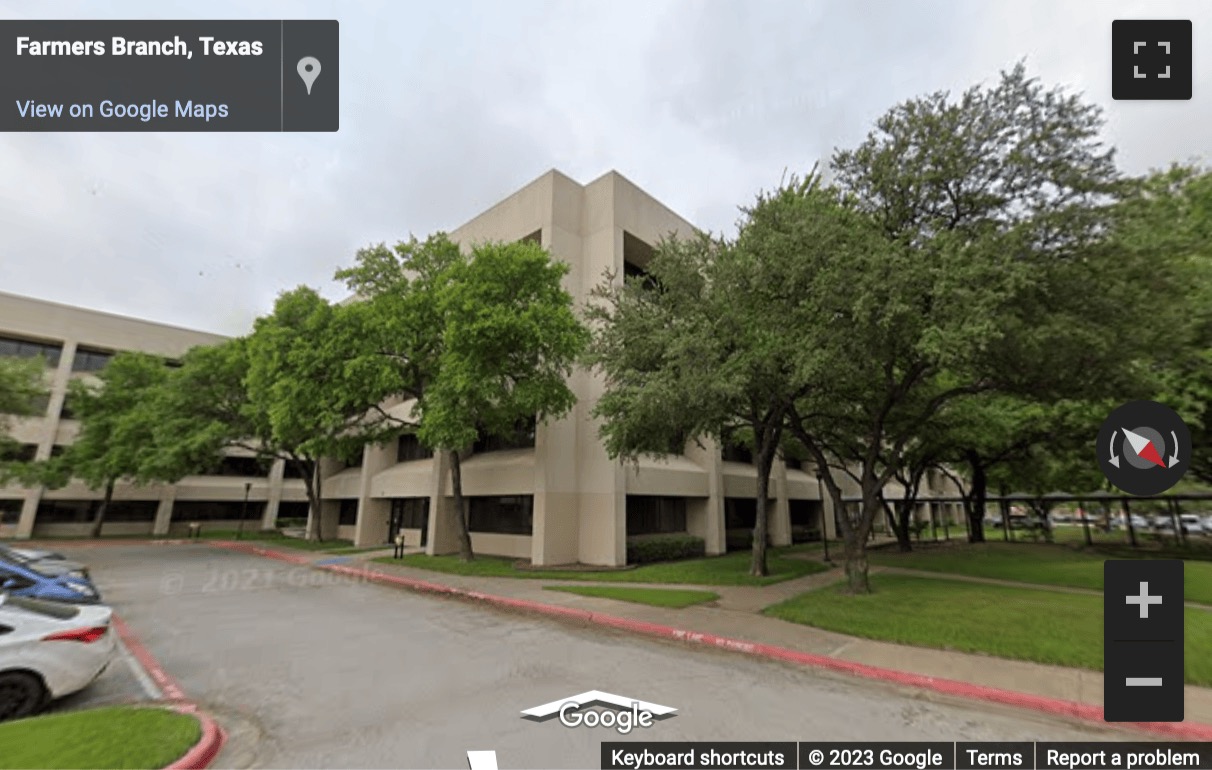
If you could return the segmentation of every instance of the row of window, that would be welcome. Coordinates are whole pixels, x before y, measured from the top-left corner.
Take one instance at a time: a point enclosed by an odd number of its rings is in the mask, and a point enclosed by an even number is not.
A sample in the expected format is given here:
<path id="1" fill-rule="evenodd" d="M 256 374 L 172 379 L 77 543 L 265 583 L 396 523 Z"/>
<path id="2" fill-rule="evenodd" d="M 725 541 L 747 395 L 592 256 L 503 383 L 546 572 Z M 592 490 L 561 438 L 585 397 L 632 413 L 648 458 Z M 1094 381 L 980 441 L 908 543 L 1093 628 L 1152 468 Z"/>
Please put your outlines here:
<path id="1" fill-rule="evenodd" d="M 57 367 L 63 354 L 61 344 L 34 341 L 4 336 L 0 336 L 0 357 L 18 357 L 22 358 L 45 357 L 48 366 Z M 91 372 L 100 370 L 111 359 L 113 354 L 109 352 L 80 347 L 76 351 L 72 364 L 72 370 L 76 372 Z"/>

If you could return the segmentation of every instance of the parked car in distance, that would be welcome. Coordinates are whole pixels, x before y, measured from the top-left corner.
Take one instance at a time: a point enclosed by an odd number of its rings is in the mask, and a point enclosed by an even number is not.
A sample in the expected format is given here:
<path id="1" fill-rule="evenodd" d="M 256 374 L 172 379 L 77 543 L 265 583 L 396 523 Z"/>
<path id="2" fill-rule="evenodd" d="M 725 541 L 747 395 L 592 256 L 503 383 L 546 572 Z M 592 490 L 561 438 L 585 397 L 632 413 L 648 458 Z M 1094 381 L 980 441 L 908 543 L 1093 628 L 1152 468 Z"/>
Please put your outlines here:
<path id="1" fill-rule="evenodd" d="M 1188 534 L 1206 534 L 1208 530 L 1205 528 L 1204 523 L 1197 514 L 1181 514 L 1180 519 L 1184 531 Z"/>
<path id="2" fill-rule="evenodd" d="M 71 573 L 79 573 L 88 578 L 88 570 L 86 566 L 77 562 L 67 560 L 63 555 L 45 551 L 17 548 L 0 544 L 0 560 L 24 565 L 36 569 L 44 574 L 51 575 L 59 575 Z"/>
<path id="3" fill-rule="evenodd" d="M 84 689 L 101 675 L 114 657 L 116 648 L 115 633 L 111 628 L 112 610 L 104 606 L 78 606 L 19 597 L 0 593 L 0 722 L 34 714 L 52 700 Z"/>
<path id="4" fill-rule="evenodd" d="M 52 560 L 64 560 L 67 558 L 63 554 L 41 549 L 34 549 L 22 547 L 0 545 L 0 550 L 6 550 L 33 561 Z"/>
<path id="5" fill-rule="evenodd" d="M 84 569 L 60 569 L 65 562 L 45 562 L 23 563 L 0 558 L 0 590 L 16 596 L 56 601 L 85 604 L 99 604 L 102 598 Z M 56 568 L 46 569 L 45 564 L 57 564 Z"/>

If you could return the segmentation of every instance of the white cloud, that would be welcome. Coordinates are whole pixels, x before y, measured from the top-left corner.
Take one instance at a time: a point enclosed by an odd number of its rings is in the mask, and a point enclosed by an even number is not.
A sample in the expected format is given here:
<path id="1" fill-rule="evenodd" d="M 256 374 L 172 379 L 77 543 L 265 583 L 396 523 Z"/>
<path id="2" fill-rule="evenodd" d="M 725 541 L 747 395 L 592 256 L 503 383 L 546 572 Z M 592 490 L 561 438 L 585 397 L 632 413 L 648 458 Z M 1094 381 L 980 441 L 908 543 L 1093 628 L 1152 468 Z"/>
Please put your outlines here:
<path id="1" fill-rule="evenodd" d="M 0 2 L 0 15 L 11 18 L 338 18 L 342 36 L 342 129 L 337 134 L 6 134 L 0 142 L 0 289 L 208 330 L 239 334 L 283 290 L 305 282 L 339 298 L 331 273 L 364 244 L 453 228 L 553 166 L 585 182 L 614 167 L 700 226 L 730 229 L 739 205 L 778 180 L 784 169 L 804 172 L 835 147 L 855 144 L 890 104 L 917 94 L 987 81 L 1025 56 L 1033 75 L 1082 90 L 1106 108 L 1109 134 L 1126 169 L 1134 172 L 1212 151 L 1212 63 L 1200 56 L 1200 36 L 1212 28 L 1212 3 L 1001 0 L 994 2 L 802 2 L 798 0 L 575 3 L 526 0 L 504 4 L 470 1 L 444 5 L 400 3 L 162 3 L 142 2 L 47 4 Z M 1111 102 L 1108 49 L 1111 19 L 1194 18 L 1197 39 L 1195 97 L 1191 102 Z"/>

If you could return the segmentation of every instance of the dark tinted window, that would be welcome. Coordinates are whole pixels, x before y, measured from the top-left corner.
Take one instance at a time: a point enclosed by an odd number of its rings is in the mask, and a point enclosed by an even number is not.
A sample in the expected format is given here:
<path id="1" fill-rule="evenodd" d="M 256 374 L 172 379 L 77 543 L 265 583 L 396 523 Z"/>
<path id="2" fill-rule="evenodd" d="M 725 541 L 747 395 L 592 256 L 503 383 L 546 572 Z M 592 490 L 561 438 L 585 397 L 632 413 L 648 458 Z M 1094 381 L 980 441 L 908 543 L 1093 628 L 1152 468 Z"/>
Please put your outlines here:
<path id="1" fill-rule="evenodd" d="M 228 520 L 240 520 L 242 515 L 245 515 L 244 521 L 256 521 L 261 519 L 264 511 L 265 502 L 249 501 L 247 505 L 242 501 L 214 501 L 210 502 L 188 501 L 175 503 L 172 516 L 173 520 L 181 522 Z"/>
<path id="2" fill-rule="evenodd" d="M 530 535 L 532 531 L 533 517 L 533 496 L 528 495 L 505 497 L 473 497 L 469 499 L 469 531 L 507 534 Z"/>
<path id="3" fill-rule="evenodd" d="M 426 527 L 429 502 L 429 498 L 398 498 L 391 501 L 392 515 L 398 522 L 397 528 L 422 529 Z"/>
<path id="4" fill-rule="evenodd" d="M 627 495 L 626 501 L 627 536 L 648 534 L 686 532 L 686 498 L 677 497 Z"/>
<path id="5" fill-rule="evenodd" d="M 283 479 L 303 479 L 305 473 L 310 473 L 310 470 L 306 463 L 302 469 L 297 464 L 288 460 L 284 464 L 284 470 Z"/>
<path id="6" fill-rule="evenodd" d="M 68 604 L 14 596 L 9 596 L 0 603 L 0 607 L 9 608 L 16 608 L 34 614 L 61 620 L 69 620 L 78 616 L 81 610 Z"/>
<path id="7" fill-rule="evenodd" d="M 742 444 L 734 443 L 724 446 L 722 453 L 722 460 L 741 463 L 752 464 L 754 459 L 752 450 Z"/>
<path id="8" fill-rule="evenodd" d="M 101 500 L 44 500 L 38 505 L 37 520 L 41 523 L 83 523 L 93 521 L 102 502 Z M 117 500 L 111 502 L 106 512 L 105 521 L 150 522 L 154 520 L 158 506 L 158 501 L 125 501 Z"/>
<path id="9" fill-rule="evenodd" d="M 15 462 L 29 462 L 34 461 L 38 446 L 34 444 L 21 444 L 16 446 L 11 446 L 4 450 L 0 450 L 0 460 Z"/>
<path id="10" fill-rule="evenodd" d="M 112 353 L 82 348 L 78 348 L 73 359 L 72 366 L 72 370 L 76 372 L 91 372 L 98 371 L 104 367 L 112 357 Z"/>
<path id="11" fill-rule="evenodd" d="M 23 505 L 23 501 L 15 499 L 4 499 L 0 501 L 0 524 L 17 524 Z"/>
<path id="12" fill-rule="evenodd" d="M 12 356 L 25 358 L 41 356 L 45 357 L 49 366 L 57 366 L 60 360 L 61 352 L 61 345 L 37 342 L 7 337 L 0 337 L 0 356 Z"/>
<path id="13" fill-rule="evenodd" d="M 424 446 L 414 434 L 403 434 L 399 436 L 397 443 L 397 462 L 403 462 L 433 458 L 433 452 Z"/>
<path id="14" fill-rule="evenodd" d="M 504 435 L 494 435 L 483 432 L 473 447 L 473 453 L 480 453 L 512 449 L 531 448 L 535 446 L 536 419 L 532 417 L 528 420 L 522 422 L 511 432 Z"/>
<path id="15" fill-rule="evenodd" d="M 339 525 L 349 526 L 357 524 L 358 501 L 354 499 L 345 499 L 340 501 Z"/>
<path id="16" fill-rule="evenodd" d="M 216 467 L 209 475 L 244 477 L 263 477 L 267 475 L 267 470 L 265 466 L 259 459 L 252 457 L 242 457 L 224 456 Z"/>

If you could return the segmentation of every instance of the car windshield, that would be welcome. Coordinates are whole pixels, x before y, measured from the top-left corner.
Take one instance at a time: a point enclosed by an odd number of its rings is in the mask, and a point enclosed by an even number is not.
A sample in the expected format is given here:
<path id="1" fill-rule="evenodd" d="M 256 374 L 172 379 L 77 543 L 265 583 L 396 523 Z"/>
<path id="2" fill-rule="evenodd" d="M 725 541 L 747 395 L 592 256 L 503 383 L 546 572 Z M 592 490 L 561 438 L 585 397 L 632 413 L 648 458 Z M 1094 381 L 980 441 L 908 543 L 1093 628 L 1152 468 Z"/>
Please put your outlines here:
<path id="1" fill-rule="evenodd" d="M 35 614 L 60 620 L 69 620 L 75 618 L 81 610 L 70 605 L 2 594 L 0 594 L 0 608 L 15 608 Z"/>

